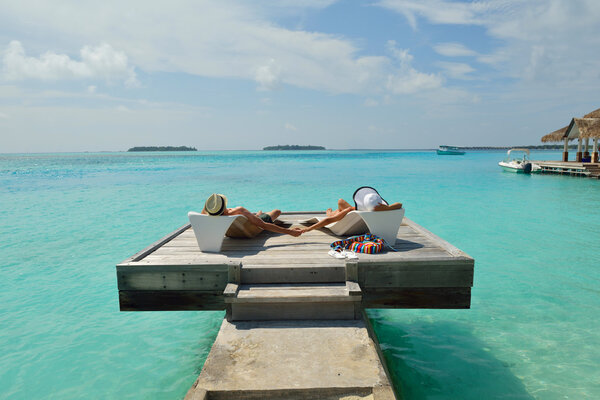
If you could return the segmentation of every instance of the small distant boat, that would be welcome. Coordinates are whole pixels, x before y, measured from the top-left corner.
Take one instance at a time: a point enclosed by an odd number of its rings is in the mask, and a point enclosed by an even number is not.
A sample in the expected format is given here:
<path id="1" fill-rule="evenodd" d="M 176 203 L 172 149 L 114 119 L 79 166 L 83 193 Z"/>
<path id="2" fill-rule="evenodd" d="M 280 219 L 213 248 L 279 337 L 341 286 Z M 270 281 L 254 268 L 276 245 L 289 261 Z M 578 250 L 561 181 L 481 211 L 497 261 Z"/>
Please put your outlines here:
<path id="1" fill-rule="evenodd" d="M 442 145 L 438 147 L 437 154 L 440 155 L 464 155 L 465 151 L 460 150 L 458 147 L 452 146 Z"/>
<path id="2" fill-rule="evenodd" d="M 499 166 L 501 166 L 504 171 L 518 173 L 523 173 L 528 174 L 534 172 L 536 172 L 542 168 L 538 164 L 532 163 L 529 159 L 530 153 L 529 149 L 521 148 L 515 148 L 508 150 L 506 158 L 502 161 L 499 162 Z M 518 155 L 516 158 L 513 154 L 515 151 Z"/>

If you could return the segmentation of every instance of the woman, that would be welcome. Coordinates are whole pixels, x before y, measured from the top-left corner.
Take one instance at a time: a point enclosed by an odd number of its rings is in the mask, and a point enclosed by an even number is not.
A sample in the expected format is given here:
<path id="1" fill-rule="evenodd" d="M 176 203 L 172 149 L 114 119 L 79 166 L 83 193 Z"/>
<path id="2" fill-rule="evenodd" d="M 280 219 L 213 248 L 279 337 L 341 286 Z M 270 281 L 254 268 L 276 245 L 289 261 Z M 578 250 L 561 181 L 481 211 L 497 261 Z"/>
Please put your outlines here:
<path id="1" fill-rule="evenodd" d="M 394 210 L 402 208 L 402 203 L 397 202 L 390 205 L 387 201 L 384 200 L 374 188 L 365 186 L 357 189 L 353 196 L 355 202 L 355 206 L 353 206 L 343 199 L 338 199 L 338 206 L 336 210 L 328 209 L 325 212 L 327 217 L 309 227 L 301 229 L 303 233 L 326 226 L 330 224 L 341 220 L 351 211 L 355 210 L 362 211 L 385 211 Z"/>

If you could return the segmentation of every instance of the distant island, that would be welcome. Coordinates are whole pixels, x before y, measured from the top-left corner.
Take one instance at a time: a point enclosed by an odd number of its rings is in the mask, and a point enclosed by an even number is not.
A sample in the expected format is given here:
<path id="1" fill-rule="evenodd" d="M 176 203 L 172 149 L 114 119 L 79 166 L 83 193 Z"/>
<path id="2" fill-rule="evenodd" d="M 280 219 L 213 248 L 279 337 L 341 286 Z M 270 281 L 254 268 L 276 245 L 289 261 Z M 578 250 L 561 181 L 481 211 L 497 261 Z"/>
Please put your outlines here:
<path id="1" fill-rule="evenodd" d="M 140 146 L 136 147 L 133 147 L 127 150 L 129 152 L 139 152 L 160 151 L 197 151 L 197 149 L 193 147 L 181 146 L 176 147 L 174 146 Z"/>
<path id="2" fill-rule="evenodd" d="M 263 148 L 263 150 L 326 150 L 326 148 L 322 146 L 304 145 L 279 145 L 275 146 L 268 146 Z"/>

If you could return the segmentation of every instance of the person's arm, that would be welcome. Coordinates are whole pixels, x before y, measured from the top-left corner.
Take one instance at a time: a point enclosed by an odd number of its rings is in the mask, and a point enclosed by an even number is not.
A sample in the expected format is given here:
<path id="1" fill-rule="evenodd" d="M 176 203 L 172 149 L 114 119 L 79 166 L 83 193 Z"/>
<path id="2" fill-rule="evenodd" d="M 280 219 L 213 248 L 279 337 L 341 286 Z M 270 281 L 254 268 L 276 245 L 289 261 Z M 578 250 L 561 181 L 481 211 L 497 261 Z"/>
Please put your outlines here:
<path id="1" fill-rule="evenodd" d="M 301 236 L 302 230 L 298 228 L 288 229 L 275 224 L 266 222 L 244 208 L 239 207 L 235 210 L 235 214 L 244 215 L 248 220 L 248 221 L 260 228 L 273 232 L 292 235 L 296 237 Z"/>
<path id="2" fill-rule="evenodd" d="M 316 223 L 310 226 L 303 229 L 302 230 L 303 232 L 307 232 L 312 230 L 321 228 L 330 224 L 334 222 L 336 222 L 340 220 L 348 214 L 349 212 L 354 210 L 354 207 L 349 207 L 341 211 L 334 216 L 327 217 Z"/>
<path id="3" fill-rule="evenodd" d="M 374 207 L 374 211 L 388 211 L 392 210 L 401 209 L 402 207 L 402 203 L 399 203 L 397 202 L 390 205 L 388 205 L 380 204 Z"/>

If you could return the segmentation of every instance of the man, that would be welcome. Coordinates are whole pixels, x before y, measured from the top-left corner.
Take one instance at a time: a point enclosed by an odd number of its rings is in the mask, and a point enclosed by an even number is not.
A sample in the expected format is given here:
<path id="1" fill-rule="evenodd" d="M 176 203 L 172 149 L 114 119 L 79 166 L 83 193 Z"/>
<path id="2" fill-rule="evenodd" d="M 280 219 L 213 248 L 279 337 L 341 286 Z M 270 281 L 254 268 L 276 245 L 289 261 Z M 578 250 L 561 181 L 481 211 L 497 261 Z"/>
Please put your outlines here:
<path id="1" fill-rule="evenodd" d="M 241 215 L 247 218 L 242 222 L 235 221 L 226 233 L 226 236 L 237 238 L 250 238 L 254 237 L 264 230 L 291 235 L 297 237 L 301 235 L 302 231 L 299 227 L 291 229 L 280 226 L 273 223 L 281 213 L 277 208 L 267 213 L 260 212 L 253 214 L 243 207 L 227 208 L 227 197 L 221 194 L 211 194 L 205 203 L 204 208 L 201 213 L 214 216 L 227 215 Z"/>

